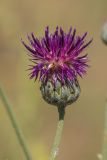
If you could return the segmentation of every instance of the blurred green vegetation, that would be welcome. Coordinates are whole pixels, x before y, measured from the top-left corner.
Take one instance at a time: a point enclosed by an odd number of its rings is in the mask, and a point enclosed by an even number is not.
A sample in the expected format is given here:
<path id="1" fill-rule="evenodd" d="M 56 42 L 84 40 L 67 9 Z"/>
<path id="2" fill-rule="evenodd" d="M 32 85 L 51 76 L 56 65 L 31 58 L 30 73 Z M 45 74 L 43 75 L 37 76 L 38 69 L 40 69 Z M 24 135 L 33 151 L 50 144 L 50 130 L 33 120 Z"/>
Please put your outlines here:
<path id="1" fill-rule="evenodd" d="M 23 0 L 0 0 L 0 80 L 4 87 L 13 105 L 13 107 L 32 154 L 34 159 L 43 160 L 48 159 L 50 149 L 55 132 L 57 120 L 57 111 L 55 107 L 50 105 L 43 101 L 39 90 L 40 84 L 37 82 L 35 83 L 28 78 L 28 72 L 26 71 L 29 63 L 27 53 L 20 41 L 22 37 L 26 41 L 26 34 L 32 32 L 40 38 L 44 33 L 44 28 L 49 24 L 51 32 L 57 25 L 62 26 L 67 31 L 71 25 L 72 26 L 77 28 L 77 33 L 82 34 L 87 30 L 89 34 L 88 39 L 93 37 L 93 44 L 84 52 L 88 52 L 91 66 L 88 70 L 88 74 L 84 79 L 80 79 L 80 83 L 82 92 L 79 101 L 66 109 L 65 126 L 60 149 L 59 160 L 69 159 L 80 160 L 97 160 L 96 154 L 100 152 L 101 149 L 104 114 L 105 99 L 107 92 L 107 74 L 106 70 L 107 66 L 107 47 L 100 41 L 100 33 L 102 25 L 107 18 L 107 0 L 57 0 L 52 1 L 46 0 L 33 0 L 29 1 Z M 25 158 L 20 147 L 1 100 L 0 102 L 0 160 L 24 160 Z"/>

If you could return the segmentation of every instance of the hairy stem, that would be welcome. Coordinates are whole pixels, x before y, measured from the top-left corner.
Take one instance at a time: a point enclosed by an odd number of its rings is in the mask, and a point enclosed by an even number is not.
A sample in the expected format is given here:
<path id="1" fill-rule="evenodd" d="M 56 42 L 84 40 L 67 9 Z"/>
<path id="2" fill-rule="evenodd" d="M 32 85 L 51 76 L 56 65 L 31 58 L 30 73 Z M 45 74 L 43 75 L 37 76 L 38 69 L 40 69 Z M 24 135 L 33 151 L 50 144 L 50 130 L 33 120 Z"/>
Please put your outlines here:
<path id="1" fill-rule="evenodd" d="M 31 158 L 32 160 L 31 155 L 28 148 L 25 140 L 21 130 L 19 126 L 14 112 L 10 103 L 9 102 L 9 101 L 2 88 L 0 86 L 0 97 L 2 100 L 4 104 L 6 110 L 10 119 L 12 125 L 14 129 L 19 142 L 21 147 L 22 147 L 24 154 L 26 158 L 26 160 L 31 160 Z"/>
<path id="2" fill-rule="evenodd" d="M 59 115 L 59 119 L 58 123 L 55 137 L 53 145 L 51 152 L 50 159 L 48 160 L 55 160 L 58 154 L 59 149 L 59 145 L 61 140 L 62 133 L 64 124 L 64 120 L 65 110 L 65 106 L 59 106 L 58 109 Z"/>

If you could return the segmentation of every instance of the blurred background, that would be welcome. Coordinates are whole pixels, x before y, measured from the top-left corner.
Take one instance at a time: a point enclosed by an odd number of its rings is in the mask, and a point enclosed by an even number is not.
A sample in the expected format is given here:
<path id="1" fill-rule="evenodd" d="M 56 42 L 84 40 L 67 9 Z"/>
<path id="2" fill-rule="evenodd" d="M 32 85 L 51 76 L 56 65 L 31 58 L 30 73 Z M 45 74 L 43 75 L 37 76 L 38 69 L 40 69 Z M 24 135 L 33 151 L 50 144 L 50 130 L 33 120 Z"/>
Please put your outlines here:
<path id="1" fill-rule="evenodd" d="M 38 82 L 34 83 L 34 81 L 29 80 L 27 69 L 29 63 L 27 53 L 21 42 L 21 38 L 26 41 L 27 40 L 26 35 L 28 33 L 34 32 L 37 37 L 43 36 L 45 27 L 49 25 L 52 32 L 57 25 L 62 26 L 65 31 L 68 31 L 69 27 L 72 26 L 77 28 L 77 32 L 81 35 L 86 31 L 88 31 L 87 41 L 88 40 L 93 37 L 93 42 L 85 52 L 89 54 L 90 63 L 91 67 L 88 69 L 88 73 L 84 79 L 79 79 L 82 91 L 79 100 L 71 106 L 66 108 L 65 124 L 58 159 L 61 160 L 97 160 L 96 154 L 100 152 L 101 150 L 103 131 L 104 115 L 105 99 L 107 95 L 107 74 L 106 70 L 107 66 L 107 47 L 102 42 L 100 38 L 101 30 L 103 24 L 107 18 L 107 0 L 52 0 L 54 1 L 48 0 L 0 0 L 0 82 L 4 87 L 7 94 L 11 102 L 16 115 L 32 154 L 33 159 L 42 160 L 47 160 L 49 155 L 51 146 L 54 138 L 58 116 L 56 107 L 49 105 L 43 100 L 39 89 L 40 85 Z M 12 127 L 3 103 L 0 100 L 0 160 L 25 160 L 22 150 Z"/>

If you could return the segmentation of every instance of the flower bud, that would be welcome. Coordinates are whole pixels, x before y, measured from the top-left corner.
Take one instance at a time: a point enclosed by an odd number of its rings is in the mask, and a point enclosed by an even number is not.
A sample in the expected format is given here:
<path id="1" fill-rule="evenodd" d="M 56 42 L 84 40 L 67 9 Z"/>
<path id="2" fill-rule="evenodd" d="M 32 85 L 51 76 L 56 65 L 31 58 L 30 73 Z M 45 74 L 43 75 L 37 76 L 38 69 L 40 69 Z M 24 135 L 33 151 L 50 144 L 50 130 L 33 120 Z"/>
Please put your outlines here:
<path id="1" fill-rule="evenodd" d="M 80 94 L 80 87 L 78 82 L 77 79 L 75 79 L 71 81 L 67 81 L 63 84 L 59 81 L 57 80 L 55 83 L 55 84 L 50 80 L 49 80 L 46 82 L 42 82 L 40 89 L 44 100 L 50 104 L 52 104 L 58 106 L 62 105 L 65 106 L 69 105 L 76 101 Z"/>
<path id="2" fill-rule="evenodd" d="M 107 45 L 107 21 L 106 21 L 103 26 L 102 29 L 101 34 L 101 38 L 103 42 Z"/>

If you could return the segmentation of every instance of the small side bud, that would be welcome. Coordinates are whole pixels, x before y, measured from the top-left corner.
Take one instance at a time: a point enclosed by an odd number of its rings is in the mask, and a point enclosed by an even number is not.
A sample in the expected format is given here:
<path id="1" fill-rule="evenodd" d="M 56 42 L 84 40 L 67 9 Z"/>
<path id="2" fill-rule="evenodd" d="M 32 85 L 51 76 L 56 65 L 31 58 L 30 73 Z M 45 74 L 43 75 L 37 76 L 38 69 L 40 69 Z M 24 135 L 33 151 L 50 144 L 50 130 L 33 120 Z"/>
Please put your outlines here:
<path id="1" fill-rule="evenodd" d="M 76 78 L 75 80 L 70 81 L 66 81 L 63 85 L 60 81 L 57 80 L 55 84 L 50 80 L 49 80 L 46 82 L 42 82 L 40 89 L 44 100 L 50 104 L 56 105 L 57 106 L 62 105 L 66 106 L 71 104 L 77 100 L 80 94 L 80 87 L 78 82 Z"/>
<path id="2" fill-rule="evenodd" d="M 103 42 L 107 45 L 107 21 L 106 21 L 103 26 L 102 29 L 101 34 L 101 38 Z"/>

